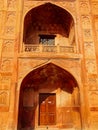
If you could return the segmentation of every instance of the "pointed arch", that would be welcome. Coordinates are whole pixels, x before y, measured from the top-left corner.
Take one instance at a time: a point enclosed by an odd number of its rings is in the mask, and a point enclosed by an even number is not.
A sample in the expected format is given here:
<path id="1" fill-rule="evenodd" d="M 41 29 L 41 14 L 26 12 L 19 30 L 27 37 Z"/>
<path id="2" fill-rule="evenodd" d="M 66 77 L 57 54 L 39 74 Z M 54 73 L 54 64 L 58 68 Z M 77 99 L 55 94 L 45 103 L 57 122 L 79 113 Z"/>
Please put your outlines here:
<path id="1" fill-rule="evenodd" d="M 66 77 L 69 83 L 71 84 L 71 86 L 73 86 L 73 87 L 78 87 L 78 84 L 75 78 L 74 77 L 71 73 L 65 70 L 66 70 L 58 66 L 59 66 L 54 64 L 55 64 L 50 62 L 50 63 L 45 64 L 31 71 L 31 72 L 30 72 L 24 77 L 23 81 L 22 81 L 21 86 L 24 86 L 28 81 L 30 84 L 32 84 L 32 82 L 31 79 L 33 79 L 34 78 L 35 81 L 35 78 L 36 78 L 37 80 L 40 79 L 40 80 L 43 80 L 43 83 L 47 77 L 51 76 L 54 73 L 55 76 L 55 73 L 58 73 L 58 76 L 60 76 L 59 78 L 62 79 L 62 78 L 65 78 L 66 79 Z M 43 72 L 46 71 L 46 74 L 44 73 L 44 76 L 47 75 L 46 77 L 44 77 L 45 79 L 42 78 L 41 76 L 41 74 L 39 74 Z M 49 75 L 48 75 L 48 71 L 51 71 L 51 73 L 49 73 Z M 37 79 L 37 77 L 35 77 L 35 75 L 38 76 L 38 79 Z M 55 70 L 57 71 L 54 73 Z M 62 71 L 62 74 L 61 74 Z M 64 76 L 65 75 L 65 76 Z M 30 81 L 31 81 L 31 82 Z"/>
<path id="2" fill-rule="evenodd" d="M 79 127 L 81 127 L 80 122 L 79 117 L 80 119 L 80 107 L 79 94 L 79 90 L 77 82 L 73 75 L 69 73 L 69 72 L 58 66 L 52 63 L 48 63 L 35 69 L 28 73 L 24 78 L 21 84 L 20 89 L 19 107 L 18 122 L 18 127 L 21 128 L 35 128 L 36 126 L 35 120 L 37 120 L 37 125 L 41 125 L 41 122 L 44 126 L 46 122 L 45 123 L 44 117 L 42 121 L 40 116 L 41 112 L 40 107 L 45 107 L 41 104 L 49 97 L 48 101 L 50 102 L 51 96 L 53 100 L 54 98 L 55 104 L 54 108 L 55 108 L 52 119 L 53 119 L 55 125 L 59 123 L 58 113 L 56 116 L 56 108 L 57 106 L 57 110 L 59 106 L 61 116 L 63 116 L 61 123 L 63 125 L 67 124 L 66 125 L 67 128 L 71 128 L 74 127 L 73 119 L 71 109 L 72 111 L 72 107 L 74 107 L 74 109 L 77 113 L 78 124 L 80 125 Z M 66 118 L 67 111 L 69 111 L 70 117 Z M 52 116 L 47 115 L 49 119 Z M 37 111 L 37 117 L 35 117 L 36 113 Z M 26 119 L 26 114 L 29 117 L 27 118 Z M 41 105 L 39 108 L 37 107 L 40 105 Z M 46 107 L 48 105 L 47 103 Z M 43 114 L 41 115 L 42 117 L 43 115 Z M 41 102 L 40 100 L 41 97 Z"/>
<path id="3" fill-rule="evenodd" d="M 34 8 L 27 12 L 26 16 L 25 14 L 24 23 L 24 30 L 23 39 L 24 43 L 29 44 L 33 44 L 31 43 L 35 44 L 37 43 L 38 45 L 39 39 L 39 35 L 42 34 L 46 34 L 44 35 L 50 34 L 54 34 L 52 35 L 57 34 L 62 35 L 62 37 L 70 38 L 69 39 L 70 43 L 73 42 L 74 42 L 74 20 L 72 15 L 66 10 L 54 4 L 50 3 L 46 3 L 44 4 L 43 4 Z M 65 40 L 67 44 L 68 41 Z M 37 35 L 36 33 L 37 31 Z"/>

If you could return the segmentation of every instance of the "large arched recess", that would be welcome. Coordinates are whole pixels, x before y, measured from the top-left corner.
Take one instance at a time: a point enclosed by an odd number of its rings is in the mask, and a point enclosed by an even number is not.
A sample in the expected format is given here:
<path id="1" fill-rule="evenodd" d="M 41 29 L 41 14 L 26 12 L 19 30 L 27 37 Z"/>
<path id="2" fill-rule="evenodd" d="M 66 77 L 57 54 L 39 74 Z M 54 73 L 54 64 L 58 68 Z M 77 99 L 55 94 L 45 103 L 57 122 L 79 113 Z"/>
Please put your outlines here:
<path id="1" fill-rule="evenodd" d="M 25 44 L 39 44 L 40 42 L 40 36 L 43 35 L 55 35 L 56 37 L 55 44 L 68 45 L 74 45 L 75 43 L 75 29 L 74 20 L 71 14 L 66 10 L 58 6 L 51 3 L 45 3 L 30 10 L 26 15 L 24 19 L 23 42 Z M 61 38 L 62 40 L 63 38 L 63 44 L 62 42 Z"/>
<path id="2" fill-rule="evenodd" d="M 43 128 L 43 129 L 54 128 L 60 129 L 61 128 L 68 129 L 72 128 L 73 130 L 76 128 L 79 130 L 81 130 L 80 101 L 79 88 L 77 82 L 73 76 L 67 71 L 56 65 L 52 63 L 48 63 L 48 64 L 42 66 L 30 72 L 23 80 L 20 87 L 19 106 L 18 121 L 18 125 L 17 130 L 27 130 Z"/>

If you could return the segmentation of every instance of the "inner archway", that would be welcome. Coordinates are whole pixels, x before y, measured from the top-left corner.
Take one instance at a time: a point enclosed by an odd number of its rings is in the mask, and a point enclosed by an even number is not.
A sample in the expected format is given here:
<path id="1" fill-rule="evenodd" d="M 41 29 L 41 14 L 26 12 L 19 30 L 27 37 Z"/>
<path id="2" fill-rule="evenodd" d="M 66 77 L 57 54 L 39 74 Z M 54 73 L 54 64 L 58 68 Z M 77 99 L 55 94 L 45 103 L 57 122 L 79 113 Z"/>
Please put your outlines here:
<path id="1" fill-rule="evenodd" d="M 24 19 L 24 29 L 23 40 L 24 44 L 42 44 L 46 45 L 45 44 L 59 45 L 63 45 L 67 46 L 74 45 L 75 43 L 75 29 L 74 20 L 71 14 L 66 10 L 60 7 L 50 3 L 45 3 L 45 4 L 38 6 L 30 10 L 26 15 Z M 62 39 L 64 40 L 61 40 Z M 45 42 L 46 41 L 48 42 Z"/>
<path id="2" fill-rule="evenodd" d="M 70 129 L 75 130 L 75 128 L 81 130 L 81 124 L 80 109 L 79 90 L 78 85 L 75 79 L 70 73 L 56 65 L 51 63 L 42 66 L 30 72 L 23 80 L 20 89 L 19 105 L 18 124 L 18 130 L 33 130 L 33 129 L 37 130 L 41 128 L 45 129 L 52 128 L 57 129 L 64 128 L 65 130 Z"/>

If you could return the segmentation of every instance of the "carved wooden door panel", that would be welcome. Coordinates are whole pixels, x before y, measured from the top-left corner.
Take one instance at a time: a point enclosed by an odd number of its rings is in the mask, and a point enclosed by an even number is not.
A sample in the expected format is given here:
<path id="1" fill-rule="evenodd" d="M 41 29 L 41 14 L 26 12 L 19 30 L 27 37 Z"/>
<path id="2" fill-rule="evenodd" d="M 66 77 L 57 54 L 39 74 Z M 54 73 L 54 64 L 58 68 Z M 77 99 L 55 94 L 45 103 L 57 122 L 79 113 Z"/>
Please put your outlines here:
<path id="1" fill-rule="evenodd" d="M 45 93 L 41 93 L 39 96 L 39 125 L 55 125 L 56 123 L 56 95 L 55 94 Z"/>

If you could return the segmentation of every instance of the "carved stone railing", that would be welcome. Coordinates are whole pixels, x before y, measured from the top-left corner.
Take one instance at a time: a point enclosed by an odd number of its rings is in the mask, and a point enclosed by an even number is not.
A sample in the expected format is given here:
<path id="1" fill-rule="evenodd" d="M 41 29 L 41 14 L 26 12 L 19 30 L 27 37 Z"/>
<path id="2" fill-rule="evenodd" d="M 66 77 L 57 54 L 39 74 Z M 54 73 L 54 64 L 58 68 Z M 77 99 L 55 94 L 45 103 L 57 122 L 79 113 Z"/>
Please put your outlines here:
<path id="1" fill-rule="evenodd" d="M 62 46 L 56 45 L 58 46 L 54 45 L 35 45 L 25 44 L 24 47 L 24 51 L 27 52 L 48 52 L 61 53 L 65 53 L 63 52 L 70 53 L 75 53 L 75 47 L 73 46 Z"/>

